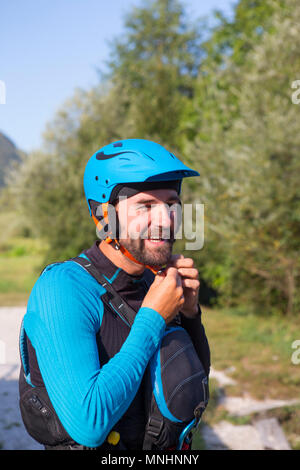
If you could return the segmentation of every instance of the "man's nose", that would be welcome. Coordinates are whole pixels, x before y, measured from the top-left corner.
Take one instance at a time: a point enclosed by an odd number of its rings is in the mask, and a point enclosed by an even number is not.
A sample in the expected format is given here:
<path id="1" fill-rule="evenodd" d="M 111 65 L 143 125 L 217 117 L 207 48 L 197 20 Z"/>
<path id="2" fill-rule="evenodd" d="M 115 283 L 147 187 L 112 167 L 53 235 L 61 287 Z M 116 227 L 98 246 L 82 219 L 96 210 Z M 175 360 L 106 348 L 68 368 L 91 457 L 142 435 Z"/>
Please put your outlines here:
<path id="1" fill-rule="evenodd" d="M 173 224 L 173 215 L 168 205 L 164 204 L 158 204 L 160 205 L 156 205 L 151 208 L 151 223 L 157 226 L 159 226 L 163 228 L 170 228 Z"/>

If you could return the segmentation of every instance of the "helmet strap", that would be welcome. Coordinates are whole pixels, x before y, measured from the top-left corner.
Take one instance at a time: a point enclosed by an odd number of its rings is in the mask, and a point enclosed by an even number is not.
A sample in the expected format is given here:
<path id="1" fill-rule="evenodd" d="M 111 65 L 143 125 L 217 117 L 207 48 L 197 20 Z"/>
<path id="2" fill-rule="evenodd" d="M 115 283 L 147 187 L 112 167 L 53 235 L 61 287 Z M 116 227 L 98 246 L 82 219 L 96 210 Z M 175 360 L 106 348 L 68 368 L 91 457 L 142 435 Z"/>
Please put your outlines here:
<path id="1" fill-rule="evenodd" d="M 119 251 L 125 256 L 132 261 L 136 263 L 144 266 L 149 269 L 155 274 L 161 274 L 163 270 L 160 266 L 153 266 L 147 265 L 138 261 L 134 257 L 124 246 L 120 244 L 118 240 L 110 237 L 111 233 L 108 233 L 105 239 L 105 243 L 113 243 L 114 248 Z M 105 226 L 109 224 L 108 217 L 108 203 L 101 203 L 103 216 L 101 217 L 100 222 L 92 212 L 92 217 L 99 231 L 103 230 Z"/>
<path id="2" fill-rule="evenodd" d="M 114 247 L 117 251 L 121 251 L 123 255 L 130 259 L 132 261 L 136 263 L 144 266 L 152 271 L 155 275 L 158 274 L 162 273 L 162 268 L 159 266 L 153 266 L 147 265 L 136 260 L 133 256 L 124 246 L 120 244 L 118 240 L 114 239 L 113 241 Z M 112 241 L 108 241 L 109 244 Z"/>

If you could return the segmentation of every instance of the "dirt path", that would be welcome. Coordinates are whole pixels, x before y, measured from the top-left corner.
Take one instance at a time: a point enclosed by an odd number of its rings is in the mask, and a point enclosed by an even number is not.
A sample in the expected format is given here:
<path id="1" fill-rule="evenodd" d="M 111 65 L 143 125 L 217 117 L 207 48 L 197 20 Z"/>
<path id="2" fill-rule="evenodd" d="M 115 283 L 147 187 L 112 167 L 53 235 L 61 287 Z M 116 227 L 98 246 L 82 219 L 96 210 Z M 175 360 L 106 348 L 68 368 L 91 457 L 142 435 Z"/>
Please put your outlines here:
<path id="1" fill-rule="evenodd" d="M 21 419 L 18 402 L 18 379 L 20 367 L 19 362 L 18 340 L 20 325 L 25 311 L 25 307 L 0 307 L 0 342 L 1 346 L 0 363 L 0 449 L 14 450 L 41 449 L 43 448 L 27 434 Z"/>
<path id="2" fill-rule="evenodd" d="M 257 420 L 254 424 L 240 425 L 236 425 L 224 420 L 211 427 L 204 425 L 202 433 L 206 444 L 206 448 L 212 450 L 226 449 L 239 450 L 263 450 L 267 449 L 282 450 L 290 450 L 290 447 L 278 422 L 275 418 Z M 300 400 L 275 400 L 267 399 L 262 401 L 256 400 L 247 394 L 242 397 L 230 397 L 222 393 L 218 404 L 227 410 L 232 416 L 244 416 L 281 407 L 300 403 Z M 212 368 L 210 376 L 216 380 L 221 389 L 226 385 L 233 385 L 236 383 L 232 378 L 222 371 L 217 371 Z"/>

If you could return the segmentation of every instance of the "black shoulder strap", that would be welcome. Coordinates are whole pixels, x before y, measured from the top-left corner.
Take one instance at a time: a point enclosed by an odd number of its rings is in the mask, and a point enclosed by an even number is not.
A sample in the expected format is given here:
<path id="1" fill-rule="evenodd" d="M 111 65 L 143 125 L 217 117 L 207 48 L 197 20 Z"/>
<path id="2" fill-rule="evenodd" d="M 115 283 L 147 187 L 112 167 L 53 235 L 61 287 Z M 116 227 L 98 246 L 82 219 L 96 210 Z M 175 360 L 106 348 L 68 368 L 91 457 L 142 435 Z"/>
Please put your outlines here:
<path id="1" fill-rule="evenodd" d="M 131 327 L 134 321 L 137 312 L 130 307 L 115 290 L 113 287 L 97 269 L 93 263 L 89 260 L 80 256 L 72 258 L 68 261 L 73 261 L 80 265 L 102 285 L 108 293 L 109 302 L 114 308 L 124 321 Z"/>

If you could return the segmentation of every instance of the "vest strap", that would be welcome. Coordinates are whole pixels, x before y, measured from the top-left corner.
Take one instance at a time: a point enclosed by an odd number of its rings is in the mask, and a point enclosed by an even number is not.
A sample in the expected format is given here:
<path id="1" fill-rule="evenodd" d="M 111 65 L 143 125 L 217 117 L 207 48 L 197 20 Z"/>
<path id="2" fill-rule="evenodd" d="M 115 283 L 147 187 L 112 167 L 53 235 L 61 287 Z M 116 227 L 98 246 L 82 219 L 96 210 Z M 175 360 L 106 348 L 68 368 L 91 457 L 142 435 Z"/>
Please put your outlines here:
<path id="1" fill-rule="evenodd" d="M 150 416 L 149 418 L 146 426 L 144 439 L 143 446 L 143 450 L 152 450 L 153 446 L 153 444 L 160 434 L 164 423 L 162 418 L 159 419 L 153 416 Z"/>
<path id="2" fill-rule="evenodd" d="M 136 313 L 116 291 L 113 287 L 97 269 L 92 263 L 91 261 L 79 256 L 67 260 L 70 261 L 74 261 L 82 267 L 91 275 L 104 287 L 108 294 L 109 302 L 125 322 L 128 326 L 132 327 L 136 314 Z"/>

